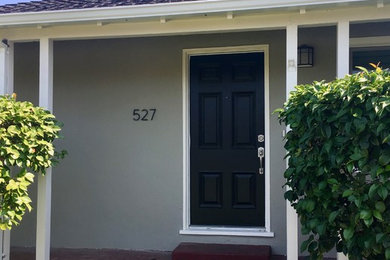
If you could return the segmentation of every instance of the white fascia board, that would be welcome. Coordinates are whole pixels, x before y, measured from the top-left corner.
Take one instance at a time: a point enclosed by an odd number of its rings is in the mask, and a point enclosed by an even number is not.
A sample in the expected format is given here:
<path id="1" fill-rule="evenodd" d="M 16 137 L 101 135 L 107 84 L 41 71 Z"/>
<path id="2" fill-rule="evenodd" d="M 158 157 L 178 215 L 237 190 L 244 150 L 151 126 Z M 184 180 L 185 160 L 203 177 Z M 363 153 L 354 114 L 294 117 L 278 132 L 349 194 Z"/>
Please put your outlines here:
<path id="1" fill-rule="evenodd" d="M 127 19 L 144 18 L 165 17 L 183 15 L 190 15 L 210 13 L 216 13 L 232 11 L 239 11 L 260 10 L 282 8 L 288 8 L 304 6 L 336 5 L 357 2 L 366 2 L 369 0 L 297 0 L 293 1 L 289 0 L 275 0 L 271 1 L 267 0 L 202 0 L 200 1 L 180 2 L 160 4 L 152 4 L 115 7 L 80 9 L 53 11 L 0 14 L 0 26 L 7 26 L 39 24 L 52 24 L 59 23 L 82 22 Z"/>

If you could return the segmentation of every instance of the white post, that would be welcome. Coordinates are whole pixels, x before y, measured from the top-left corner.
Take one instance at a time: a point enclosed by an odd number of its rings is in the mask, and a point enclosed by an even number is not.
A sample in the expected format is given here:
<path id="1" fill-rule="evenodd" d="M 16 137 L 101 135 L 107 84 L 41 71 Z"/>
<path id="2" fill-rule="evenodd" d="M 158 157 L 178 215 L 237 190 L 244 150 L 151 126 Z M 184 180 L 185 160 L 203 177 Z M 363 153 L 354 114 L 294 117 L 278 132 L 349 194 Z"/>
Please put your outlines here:
<path id="1" fill-rule="evenodd" d="M 349 21 L 339 21 L 337 25 L 337 76 L 338 78 L 342 78 L 347 74 L 349 74 L 349 43 L 350 39 L 349 32 Z"/>
<path id="2" fill-rule="evenodd" d="M 36 260 L 50 260 L 50 237 L 51 215 L 51 168 L 46 170 L 46 175 L 44 176 L 39 175 L 38 182 L 37 228 L 36 241 Z M 51 39 L 45 38 L 40 39 L 40 61 L 39 84 L 39 105 L 51 111 L 53 108 L 53 43 Z"/>
<path id="3" fill-rule="evenodd" d="M 12 42 L 8 42 L 8 47 L 7 44 L 2 43 L 0 47 L 0 95 L 11 94 L 13 93 L 14 83 L 14 45 Z M 4 257 L 5 260 L 9 260 L 10 256 L 10 229 L 5 231 L 1 232 L 0 239 L 0 255 Z"/>
<path id="4" fill-rule="evenodd" d="M 294 88 L 297 84 L 297 59 L 298 37 L 298 26 L 295 24 L 291 24 L 286 26 L 286 100 L 289 96 L 289 94 Z M 289 201 L 287 201 L 286 209 L 287 233 L 287 260 L 298 260 L 298 218 L 297 214 L 291 205 Z"/>
<path id="5" fill-rule="evenodd" d="M 11 231 L 9 230 L 7 230 L 3 232 L 3 246 L 2 251 L 3 249 L 3 254 L 4 260 L 10 260 L 10 254 L 11 240 L 10 242 L 11 236 Z"/>
<path id="6" fill-rule="evenodd" d="M 8 46 L 1 42 L 0 51 L 0 95 L 11 94 L 13 93 L 13 84 L 14 64 L 13 66 L 14 58 L 14 50 L 13 46 L 14 46 L 12 42 L 8 42 Z"/>
<path id="7" fill-rule="evenodd" d="M 350 39 L 349 32 L 349 21 L 339 21 L 337 25 L 337 76 L 338 78 L 342 78 L 347 74 L 349 74 L 349 37 Z M 337 256 L 337 260 L 348 260 L 348 257 L 346 256 L 342 253 L 338 253 Z"/>

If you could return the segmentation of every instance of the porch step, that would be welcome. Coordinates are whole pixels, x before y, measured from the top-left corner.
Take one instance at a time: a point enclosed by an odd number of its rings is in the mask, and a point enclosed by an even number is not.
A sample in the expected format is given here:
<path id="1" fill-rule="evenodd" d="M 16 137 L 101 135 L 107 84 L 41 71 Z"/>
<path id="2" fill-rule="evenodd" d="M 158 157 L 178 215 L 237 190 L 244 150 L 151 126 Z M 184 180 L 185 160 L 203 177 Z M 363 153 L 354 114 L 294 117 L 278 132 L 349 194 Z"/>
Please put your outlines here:
<path id="1" fill-rule="evenodd" d="M 172 253 L 172 260 L 270 260 L 271 254 L 271 246 L 255 245 L 242 245 L 220 244 L 213 244 L 191 243 L 181 243 Z"/>

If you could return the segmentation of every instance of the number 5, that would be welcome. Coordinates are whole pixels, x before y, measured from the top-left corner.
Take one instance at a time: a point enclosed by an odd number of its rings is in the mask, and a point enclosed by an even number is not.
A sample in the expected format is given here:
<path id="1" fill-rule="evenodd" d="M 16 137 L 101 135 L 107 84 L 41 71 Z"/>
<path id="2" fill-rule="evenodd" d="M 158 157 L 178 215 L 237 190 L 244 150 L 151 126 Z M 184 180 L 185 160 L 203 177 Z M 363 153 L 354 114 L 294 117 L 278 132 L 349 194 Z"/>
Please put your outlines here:
<path id="1" fill-rule="evenodd" d="M 140 110 L 138 109 L 134 109 L 133 112 L 133 120 L 135 121 L 139 121 L 141 117 L 139 113 Z"/>

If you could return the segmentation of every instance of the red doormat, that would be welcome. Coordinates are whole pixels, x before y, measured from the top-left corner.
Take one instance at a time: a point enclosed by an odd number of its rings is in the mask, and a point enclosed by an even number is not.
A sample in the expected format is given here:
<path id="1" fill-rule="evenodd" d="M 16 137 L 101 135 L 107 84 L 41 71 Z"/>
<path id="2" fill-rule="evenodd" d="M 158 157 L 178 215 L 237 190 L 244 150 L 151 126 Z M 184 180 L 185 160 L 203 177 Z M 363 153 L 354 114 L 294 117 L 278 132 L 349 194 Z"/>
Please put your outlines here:
<path id="1" fill-rule="evenodd" d="M 172 260 L 269 260 L 271 255 L 271 246 L 253 245 L 242 245 L 220 244 L 211 244 L 189 243 L 181 243 L 172 253 Z"/>

